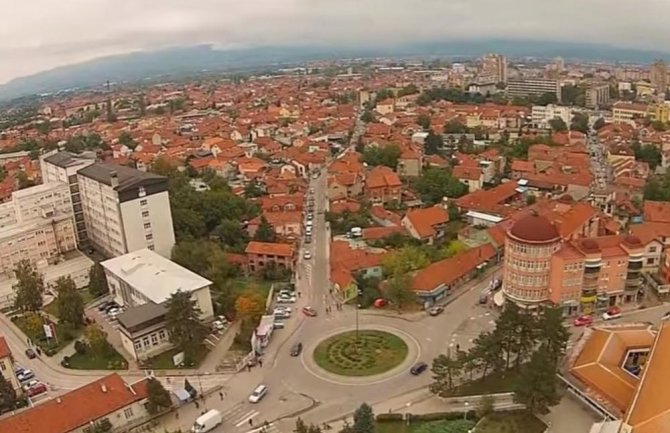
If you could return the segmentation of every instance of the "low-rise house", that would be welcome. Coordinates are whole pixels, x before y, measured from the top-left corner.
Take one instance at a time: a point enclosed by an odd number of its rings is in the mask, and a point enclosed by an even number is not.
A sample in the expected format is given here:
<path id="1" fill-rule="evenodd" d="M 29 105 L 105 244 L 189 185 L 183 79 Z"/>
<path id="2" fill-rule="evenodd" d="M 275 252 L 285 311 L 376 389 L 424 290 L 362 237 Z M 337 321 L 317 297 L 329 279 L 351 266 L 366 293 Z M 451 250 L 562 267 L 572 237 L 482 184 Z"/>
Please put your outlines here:
<path id="1" fill-rule="evenodd" d="M 471 192 L 477 191 L 483 187 L 484 179 L 484 175 L 482 170 L 478 167 L 471 167 L 458 165 L 452 171 L 452 175 L 462 183 L 468 186 L 468 191 Z"/>
<path id="2" fill-rule="evenodd" d="M 394 202 L 401 203 L 402 183 L 397 173 L 385 166 L 377 166 L 370 171 L 365 180 L 365 195 L 372 203 L 387 203 Z"/>
<path id="3" fill-rule="evenodd" d="M 331 241 L 330 265 L 331 269 L 330 276 L 334 292 L 344 303 L 356 298 L 358 287 L 355 277 L 368 278 L 372 277 L 381 278 L 383 274 L 382 261 L 386 254 L 385 250 L 369 250 L 365 248 L 353 248 L 348 241 Z"/>
<path id="4" fill-rule="evenodd" d="M 429 208 L 412 210 L 408 212 L 402 220 L 402 224 L 412 237 L 432 244 L 445 235 L 444 229 L 449 221 L 449 214 L 442 206 L 434 206 Z"/>
<path id="5" fill-rule="evenodd" d="M 280 211 L 276 212 L 267 212 L 262 214 L 273 228 L 277 236 L 283 239 L 290 240 L 298 239 L 302 233 L 302 227 L 303 215 L 302 211 Z M 261 222 L 261 217 L 259 216 L 251 220 L 247 226 L 247 230 L 250 236 L 254 236 Z"/>
<path id="6" fill-rule="evenodd" d="M 146 379 L 128 385 L 118 374 L 114 373 L 86 385 L 46 401 L 13 415 L 0 420 L 0 431 L 10 433 L 93 433 L 96 425 L 108 422 L 112 427 L 111 431 L 123 431 L 148 420 L 147 401 L 148 397 Z"/>
<path id="7" fill-rule="evenodd" d="M 248 270 L 253 273 L 262 270 L 268 263 L 275 263 L 278 267 L 293 270 L 295 263 L 295 249 L 292 244 L 251 241 L 247 246 L 245 253 L 247 257 L 247 262 Z"/>

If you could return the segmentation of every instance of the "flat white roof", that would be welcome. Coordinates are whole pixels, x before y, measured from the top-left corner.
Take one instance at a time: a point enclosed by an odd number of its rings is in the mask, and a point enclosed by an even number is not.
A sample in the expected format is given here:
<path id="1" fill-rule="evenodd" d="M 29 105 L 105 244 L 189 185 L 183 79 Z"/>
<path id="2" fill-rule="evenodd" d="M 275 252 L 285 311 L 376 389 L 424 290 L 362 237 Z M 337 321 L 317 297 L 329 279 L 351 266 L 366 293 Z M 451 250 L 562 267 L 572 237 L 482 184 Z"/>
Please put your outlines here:
<path id="1" fill-rule="evenodd" d="M 494 223 L 497 223 L 503 220 L 503 218 L 498 216 L 488 214 L 480 212 L 473 211 L 469 211 L 466 215 L 467 217 L 480 219 Z"/>
<path id="2" fill-rule="evenodd" d="M 165 301 L 176 291 L 193 292 L 210 285 L 210 281 L 191 271 L 146 248 L 101 262 L 101 265 L 110 272 L 137 290 L 153 302 L 159 304 Z"/>

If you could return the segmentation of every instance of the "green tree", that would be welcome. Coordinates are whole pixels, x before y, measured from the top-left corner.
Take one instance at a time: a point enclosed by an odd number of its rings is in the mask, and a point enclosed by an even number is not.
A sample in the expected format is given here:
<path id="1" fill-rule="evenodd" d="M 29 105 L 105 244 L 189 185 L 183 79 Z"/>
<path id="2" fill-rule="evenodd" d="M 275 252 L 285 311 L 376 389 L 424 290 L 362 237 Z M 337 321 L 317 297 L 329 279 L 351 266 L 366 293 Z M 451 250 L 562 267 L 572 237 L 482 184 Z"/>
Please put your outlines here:
<path id="1" fill-rule="evenodd" d="M 441 397 L 448 397 L 454 388 L 454 379 L 460 376 L 464 366 L 461 357 L 453 358 L 440 353 L 433 361 L 432 369 L 434 382 L 430 386 L 430 391 Z"/>
<path id="2" fill-rule="evenodd" d="M 667 125 L 665 122 L 661 121 L 652 121 L 651 124 L 651 126 L 655 131 L 662 132 L 667 130 Z"/>
<path id="3" fill-rule="evenodd" d="M 264 242 L 276 242 L 276 235 L 275 231 L 273 227 L 264 216 L 261 216 L 260 222 L 257 230 L 254 236 L 254 240 Z"/>
<path id="4" fill-rule="evenodd" d="M 16 175 L 17 182 L 19 191 L 20 190 L 24 189 L 35 185 L 34 182 L 29 179 L 28 179 L 27 175 L 24 170 L 20 170 Z"/>
<path id="5" fill-rule="evenodd" d="M 587 134 L 589 129 L 588 120 L 588 115 L 581 113 L 576 113 L 573 117 L 571 122 L 570 129 L 573 130 L 579 131 L 583 133 Z"/>
<path id="6" fill-rule="evenodd" d="M 537 327 L 541 331 L 539 333 L 540 351 L 545 352 L 556 364 L 565 353 L 570 334 L 564 323 L 563 311 L 561 307 L 547 307 L 543 308 L 538 320 Z M 526 326 L 536 327 L 534 323 L 532 323 Z"/>
<path id="7" fill-rule="evenodd" d="M 104 358 L 111 352 L 111 347 L 107 339 L 107 334 L 99 325 L 91 324 L 84 329 L 84 337 L 92 352 L 96 358 Z"/>
<path id="8" fill-rule="evenodd" d="M 392 305 L 399 311 L 409 304 L 416 302 L 417 297 L 412 288 L 412 282 L 411 278 L 407 273 L 402 275 L 395 275 L 389 279 L 387 281 L 384 291 L 385 296 Z"/>
<path id="9" fill-rule="evenodd" d="M 383 267 L 385 275 L 400 276 L 425 267 L 430 264 L 429 258 L 424 249 L 417 246 L 408 245 L 386 255 L 383 260 Z"/>
<path id="10" fill-rule="evenodd" d="M 475 421 L 460 419 L 454 420 L 443 420 L 427 422 L 423 423 L 413 431 L 417 433 L 471 433 L 475 425 Z"/>
<path id="11" fill-rule="evenodd" d="M 489 415 L 495 411 L 495 396 L 491 395 L 483 395 L 480 399 L 475 410 L 476 410 L 477 418 L 481 419 Z"/>
<path id="12" fill-rule="evenodd" d="M 473 342 L 473 346 L 468 353 L 468 364 L 473 367 L 475 366 L 481 370 L 483 379 L 486 379 L 488 371 L 501 371 L 505 363 L 502 356 L 502 345 L 498 334 L 490 332 L 486 332 L 480 334 Z"/>
<path id="13" fill-rule="evenodd" d="M 556 117 L 550 120 L 549 119 L 549 124 L 553 131 L 556 132 L 566 131 L 567 130 L 567 126 L 565 122 L 562 118 Z"/>
<path id="14" fill-rule="evenodd" d="M 424 202 L 431 204 L 441 203 L 444 197 L 455 198 L 462 196 L 468 192 L 468 187 L 457 179 L 453 177 L 449 171 L 441 168 L 426 168 L 422 173 L 416 184 L 416 188 Z"/>
<path id="15" fill-rule="evenodd" d="M 13 288 L 16 295 L 14 303 L 15 308 L 21 311 L 37 311 L 41 309 L 43 305 L 44 284 L 42 275 L 36 271 L 28 260 L 21 260 L 15 269 L 15 275 L 17 282 Z"/>
<path id="16" fill-rule="evenodd" d="M 217 237 L 221 244 L 225 245 L 228 250 L 239 252 L 243 252 L 249 240 L 249 236 L 247 231 L 243 227 L 239 221 L 223 219 L 219 225 L 212 231 L 212 237 Z M 272 233 L 274 233 L 274 229 L 272 229 Z"/>
<path id="17" fill-rule="evenodd" d="M 44 322 L 42 318 L 38 313 L 34 312 L 28 312 L 23 315 L 23 319 L 24 327 L 28 336 L 32 339 L 35 339 L 45 334 L 44 333 L 43 326 Z"/>
<path id="18" fill-rule="evenodd" d="M 362 121 L 365 123 L 369 123 L 374 121 L 376 119 L 375 118 L 371 110 L 367 109 L 362 113 L 361 117 L 361 121 Z"/>
<path id="19" fill-rule="evenodd" d="M 359 408 L 355 410 L 353 417 L 354 422 L 353 429 L 355 433 L 374 433 L 375 429 L 375 419 L 373 411 L 371 407 L 367 404 L 363 403 Z"/>
<path id="20" fill-rule="evenodd" d="M 524 374 L 519 377 L 514 389 L 514 402 L 525 405 L 527 410 L 534 414 L 545 414 L 549 412 L 549 408 L 557 404 L 561 400 L 558 391 L 557 365 L 548 352 L 541 350 L 537 350 L 533 355 L 530 361 L 524 369 Z"/>
<path id="21" fill-rule="evenodd" d="M 600 117 L 594 122 L 593 127 L 593 129 L 597 130 L 595 131 L 599 130 L 606 125 L 606 122 L 604 118 Z"/>
<path id="22" fill-rule="evenodd" d="M 125 131 L 123 131 L 119 136 L 118 140 L 120 144 L 124 145 L 130 149 L 135 149 L 136 146 L 137 148 L 137 144 L 135 141 L 129 133 Z"/>
<path id="23" fill-rule="evenodd" d="M 394 169 L 397 167 L 398 161 L 402 153 L 400 147 L 394 144 L 383 147 L 366 147 L 363 152 L 363 162 L 371 166 L 377 166 L 382 165 Z"/>
<path id="24" fill-rule="evenodd" d="M 82 297 L 78 291 L 72 278 L 69 275 L 65 277 L 59 277 L 55 283 L 56 297 L 55 301 L 57 306 L 58 318 L 60 322 L 70 324 L 73 328 L 78 329 L 84 325 L 84 303 Z"/>
<path id="25" fill-rule="evenodd" d="M 44 136 L 48 136 L 52 128 L 51 121 L 47 120 L 35 124 L 35 128 L 38 132 L 40 134 Z"/>
<path id="26" fill-rule="evenodd" d="M 12 410 L 16 407 L 17 401 L 17 396 L 16 392 L 9 381 L 0 373 L 0 413 L 3 413 Z"/>
<path id="27" fill-rule="evenodd" d="M 641 145 L 637 140 L 630 146 L 635 155 L 635 159 L 639 161 L 647 162 L 652 170 L 659 166 L 662 162 L 662 153 L 659 147 L 653 144 L 649 144 Z"/>
<path id="28" fill-rule="evenodd" d="M 451 120 L 444 124 L 443 132 L 446 134 L 464 134 L 469 132 L 469 128 L 460 122 L 456 120 Z"/>
<path id="29" fill-rule="evenodd" d="M 429 129 L 431 125 L 431 117 L 425 114 L 421 114 L 417 116 L 416 123 L 420 126 L 425 130 L 429 130 Z"/>
<path id="30" fill-rule="evenodd" d="M 159 380 L 150 377 L 147 381 L 147 409 L 150 414 L 156 414 L 171 407 L 172 403 L 169 392 L 164 387 Z"/>
<path id="31" fill-rule="evenodd" d="M 424 142 L 424 154 L 429 155 L 437 154 L 439 150 L 443 147 L 444 144 L 442 136 L 434 133 L 432 130 L 430 130 Z"/>
<path id="32" fill-rule="evenodd" d="M 254 181 L 250 181 L 245 185 L 244 192 L 244 197 L 249 199 L 250 198 L 254 198 L 261 197 L 263 194 L 263 190 L 259 185 L 258 183 Z"/>
<path id="33" fill-rule="evenodd" d="M 90 294 L 97 298 L 98 297 L 105 295 L 109 293 L 109 289 L 104 269 L 100 263 L 96 262 L 89 270 L 89 283 L 88 290 Z"/>
<path id="34" fill-rule="evenodd" d="M 184 352 L 186 363 L 189 364 L 195 351 L 202 343 L 206 335 L 206 330 L 199 320 L 200 313 L 195 304 L 191 299 L 191 294 L 187 292 L 177 291 L 168 299 L 167 304 L 166 325 L 171 343 L 180 350 Z"/>

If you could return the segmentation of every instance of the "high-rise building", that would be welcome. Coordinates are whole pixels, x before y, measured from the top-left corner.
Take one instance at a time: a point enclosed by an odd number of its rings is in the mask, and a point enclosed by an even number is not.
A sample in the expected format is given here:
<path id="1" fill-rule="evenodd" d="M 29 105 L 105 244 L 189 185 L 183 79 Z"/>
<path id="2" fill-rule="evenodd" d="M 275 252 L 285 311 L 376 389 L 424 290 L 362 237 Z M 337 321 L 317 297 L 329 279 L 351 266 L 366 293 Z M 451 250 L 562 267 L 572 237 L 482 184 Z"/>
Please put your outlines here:
<path id="1" fill-rule="evenodd" d="M 84 158 L 76 156 L 68 152 L 52 152 L 42 157 L 40 163 L 42 174 L 42 179 L 44 183 L 57 182 L 61 182 L 69 186 L 71 203 L 75 221 L 76 228 L 77 244 L 80 246 L 87 244 L 87 238 L 86 227 L 82 208 L 77 175 L 77 171 L 82 168 L 89 166 L 95 162 L 93 158 Z"/>
<path id="2" fill-rule="evenodd" d="M 601 84 L 597 85 L 594 85 L 587 89 L 585 95 L 585 104 L 587 108 L 595 108 L 599 107 L 608 106 L 610 102 L 610 89 L 608 84 Z"/>
<path id="3" fill-rule="evenodd" d="M 560 82 L 554 79 L 536 78 L 527 78 L 525 79 L 514 79 L 508 81 L 507 92 L 509 96 L 516 97 L 543 96 L 543 94 L 550 93 L 556 95 L 556 100 L 560 102 L 561 98 L 561 91 Z"/>
<path id="4" fill-rule="evenodd" d="M 175 241 L 168 191 L 168 181 L 166 177 L 144 172 L 123 166 L 100 163 L 95 163 L 77 171 L 82 208 L 89 241 L 107 256 L 114 257 L 145 248 L 155 251 L 164 257 L 170 258 Z"/>
<path id="5" fill-rule="evenodd" d="M 479 75 L 480 82 L 486 81 L 498 83 L 507 83 L 507 60 L 505 56 L 498 54 L 488 54 L 482 58 L 482 66 Z"/>
<path id="6" fill-rule="evenodd" d="M 652 85 L 658 93 L 665 93 L 667 89 L 668 84 L 667 75 L 667 68 L 665 62 L 662 60 L 658 60 L 651 66 L 650 75 L 650 80 Z"/>

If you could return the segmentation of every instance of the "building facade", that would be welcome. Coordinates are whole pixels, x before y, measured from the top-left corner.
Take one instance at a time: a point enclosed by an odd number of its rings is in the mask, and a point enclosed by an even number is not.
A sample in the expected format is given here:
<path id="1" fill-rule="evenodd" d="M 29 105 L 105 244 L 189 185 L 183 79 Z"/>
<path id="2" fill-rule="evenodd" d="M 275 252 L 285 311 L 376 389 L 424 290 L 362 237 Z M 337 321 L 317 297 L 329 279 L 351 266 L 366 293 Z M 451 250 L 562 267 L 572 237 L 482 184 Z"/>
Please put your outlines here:
<path id="1" fill-rule="evenodd" d="M 482 66 L 479 75 L 480 79 L 485 82 L 502 83 L 507 83 L 507 59 L 504 55 L 498 54 L 488 54 L 482 58 Z"/>
<path id="2" fill-rule="evenodd" d="M 551 127 L 549 122 L 554 119 L 558 118 L 564 121 L 566 125 L 570 125 L 572 118 L 572 108 L 550 104 L 546 106 L 537 105 L 532 107 L 531 114 L 531 119 L 533 126 L 537 128 L 550 129 Z"/>
<path id="3" fill-rule="evenodd" d="M 585 97 L 585 104 L 587 108 L 593 109 L 599 107 L 608 106 L 610 103 L 610 89 L 608 84 L 601 84 L 592 86 L 586 90 Z"/>
<path id="4" fill-rule="evenodd" d="M 68 185 L 70 193 L 71 204 L 75 222 L 77 241 L 78 245 L 85 245 L 87 242 L 87 235 L 78 182 L 77 171 L 94 163 L 94 159 L 77 157 L 67 152 L 58 152 L 56 153 L 47 154 L 41 158 L 40 164 L 42 175 L 42 179 L 44 183 L 59 182 Z"/>
<path id="5" fill-rule="evenodd" d="M 126 167 L 99 163 L 95 163 L 79 170 L 77 175 L 83 213 L 89 240 L 103 253 L 110 257 L 114 257 L 145 248 L 155 251 L 164 257 L 170 257 L 175 241 L 168 192 L 168 180 L 164 177 Z"/>
<path id="6" fill-rule="evenodd" d="M 657 60 L 651 67 L 649 77 L 652 85 L 658 93 L 665 93 L 667 89 L 668 84 L 667 73 L 667 68 L 666 63 L 662 60 Z"/>
<path id="7" fill-rule="evenodd" d="M 21 394 L 22 391 L 21 386 L 16 376 L 14 362 L 11 351 L 4 337 L 0 335 L 0 376 L 1 374 L 17 392 L 17 394 Z"/>
<path id="8" fill-rule="evenodd" d="M 522 97 L 541 96 L 547 93 L 555 94 L 557 102 L 561 102 L 561 88 L 560 83 L 557 79 L 534 78 L 527 78 L 525 79 L 514 79 L 508 81 L 507 90 L 507 94 L 512 97 Z"/>

